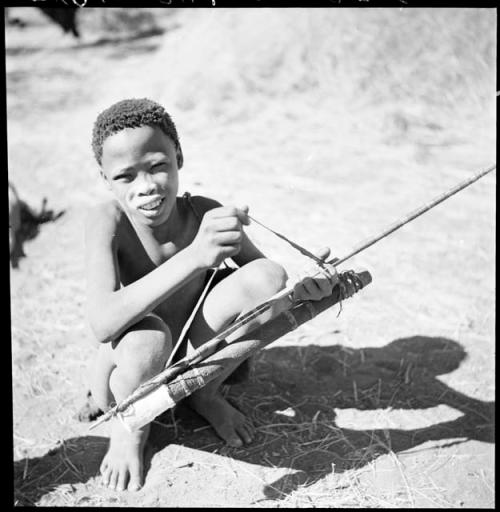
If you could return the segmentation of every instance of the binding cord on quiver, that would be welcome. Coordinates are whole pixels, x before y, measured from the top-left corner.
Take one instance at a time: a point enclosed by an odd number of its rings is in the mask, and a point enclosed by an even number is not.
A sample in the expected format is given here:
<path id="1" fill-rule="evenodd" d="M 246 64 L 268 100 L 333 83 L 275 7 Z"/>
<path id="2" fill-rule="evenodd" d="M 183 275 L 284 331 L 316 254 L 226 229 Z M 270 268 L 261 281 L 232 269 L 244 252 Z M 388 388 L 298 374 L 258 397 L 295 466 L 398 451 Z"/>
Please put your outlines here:
<path id="1" fill-rule="evenodd" d="M 341 313 L 343 309 L 342 301 L 346 298 L 354 293 L 356 293 L 363 287 L 363 283 L 360 278 L 358 274 L 353 270 L 348 270 L 339 275 L 339 301 L 338 299 L 339 306 L 339 310 L 337 316 L 338 317 Z M 355 290 L 348 296 L 348 290 L 352 290 L 350 289 Z"/>

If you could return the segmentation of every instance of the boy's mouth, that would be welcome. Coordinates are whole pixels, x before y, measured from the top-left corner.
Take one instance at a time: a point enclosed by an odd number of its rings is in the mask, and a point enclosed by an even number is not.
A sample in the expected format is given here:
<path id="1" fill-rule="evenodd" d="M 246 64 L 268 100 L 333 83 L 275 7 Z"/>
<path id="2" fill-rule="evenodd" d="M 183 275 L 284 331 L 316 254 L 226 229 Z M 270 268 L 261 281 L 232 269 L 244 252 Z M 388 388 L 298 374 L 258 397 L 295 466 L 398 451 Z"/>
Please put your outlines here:
<path id="1" fill-rule="evenodd" d="M 150 211 L 158 209 L 165 199 L 161 197 L 152 200 L 137 207 L 140 209 L 144 211 Z"/>

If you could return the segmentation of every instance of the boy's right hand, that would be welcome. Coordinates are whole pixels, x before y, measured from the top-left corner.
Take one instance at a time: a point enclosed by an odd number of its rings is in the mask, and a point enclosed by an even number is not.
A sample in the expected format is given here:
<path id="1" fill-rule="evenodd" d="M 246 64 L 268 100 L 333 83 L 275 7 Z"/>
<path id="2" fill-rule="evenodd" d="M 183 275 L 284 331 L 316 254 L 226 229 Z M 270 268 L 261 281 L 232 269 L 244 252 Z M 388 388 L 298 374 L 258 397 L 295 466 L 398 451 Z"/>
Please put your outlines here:
<path id="1" fill-rule="evenodd" d="M 247 205 L 240 208 L 224 206 L 207 211 L 204 215 L 197 234 L 190 247 L 193 251 L 195 257 L 202 267 L 210 268 L 219 266 L 226 258 L 234 256 L 240 251 L 243 234 L 242 226 L 250 224 L 247 216 L 248 210 Z"/>

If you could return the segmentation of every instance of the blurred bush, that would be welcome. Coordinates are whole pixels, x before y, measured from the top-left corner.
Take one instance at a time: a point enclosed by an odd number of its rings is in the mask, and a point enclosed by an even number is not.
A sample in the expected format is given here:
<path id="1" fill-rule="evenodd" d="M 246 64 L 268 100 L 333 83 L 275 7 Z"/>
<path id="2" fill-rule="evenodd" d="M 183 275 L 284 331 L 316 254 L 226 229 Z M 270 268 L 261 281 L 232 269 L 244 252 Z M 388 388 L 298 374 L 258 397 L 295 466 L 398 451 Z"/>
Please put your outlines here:
<path id="1" fill-rule="evenodd" d="M 81 25 L 83 34 L 87 36 L 103 38 L 116 37 L 131 37 L 162 32 L 160 25 L 157 21 L 155 14 L 155 9 L 141 8 L 86 8 L 79 10 L 79 18 Z"/>

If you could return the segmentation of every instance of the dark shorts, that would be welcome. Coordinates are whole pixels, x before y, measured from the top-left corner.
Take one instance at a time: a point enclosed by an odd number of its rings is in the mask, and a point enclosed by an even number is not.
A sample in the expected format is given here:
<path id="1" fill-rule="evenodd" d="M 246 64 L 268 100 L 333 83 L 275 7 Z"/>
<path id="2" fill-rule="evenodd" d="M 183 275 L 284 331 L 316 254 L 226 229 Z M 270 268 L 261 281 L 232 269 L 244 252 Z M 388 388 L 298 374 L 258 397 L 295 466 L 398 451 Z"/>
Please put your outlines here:
<path id="1" fill-rule="evenodd" d="M 209 290 L 211 290 L 219 283 L 238 269 L 231 267 L 224 267 L 224 268 L 217 270 L 216 274 L 212 281 L 210 285 Z M 213 271 L 210 271 L 207 275 L 204 285 L 205 287 L 212 275 Z"/>

